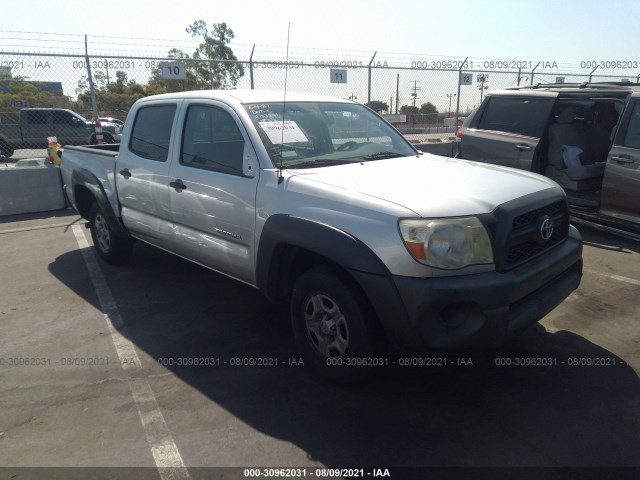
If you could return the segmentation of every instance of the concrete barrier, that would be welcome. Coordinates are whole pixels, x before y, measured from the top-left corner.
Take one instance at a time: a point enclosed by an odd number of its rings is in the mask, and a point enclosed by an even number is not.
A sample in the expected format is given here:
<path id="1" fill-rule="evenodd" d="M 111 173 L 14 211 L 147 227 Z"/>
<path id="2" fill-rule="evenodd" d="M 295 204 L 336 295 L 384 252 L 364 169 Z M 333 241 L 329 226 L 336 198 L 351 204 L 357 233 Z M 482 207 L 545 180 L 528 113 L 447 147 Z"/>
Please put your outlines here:
<path id="1" fill-rule="evenodd" d="M 430 142 L 424 143 L 414 144 L 414 147 L 424 152 L 442 156 L 453 157 L 456 151 L 455 149 L 456 147 L 455 142 Z"/>
<path id="2" fill-rule="evenodd" d="M 63 193 L 59 168 L 47 162 L 43 159 L 27 159 L 18 161 L 15 165 L 7 166 L 0 166 L 0 216 L 56 210 L 65 208 L 66 202 Z"/>

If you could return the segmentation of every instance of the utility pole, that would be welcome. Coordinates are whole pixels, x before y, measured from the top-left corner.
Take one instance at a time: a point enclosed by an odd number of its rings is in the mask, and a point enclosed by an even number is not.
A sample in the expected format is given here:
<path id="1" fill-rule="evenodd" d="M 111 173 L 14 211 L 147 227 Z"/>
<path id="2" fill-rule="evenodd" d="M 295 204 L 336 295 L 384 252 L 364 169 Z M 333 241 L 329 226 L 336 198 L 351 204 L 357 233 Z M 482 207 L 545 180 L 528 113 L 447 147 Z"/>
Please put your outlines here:
<path id="1" fill-rule="evenodd" d="M 400 75 L 398 72 L 397 76 L 396 95 L 396 101 L 395 114 L 398 114 L 399 102 L 399 79 Z"/>
<path id="2" fill-rule="evenodd" d="M 418 81 L 416 80 L 413 81 L 414 84 L 411 95 L 413 98 L 413 106 L 415 109 L 416 105 L 416 101 L 418 97 L 418 96 L 417 92 L 422 89 L 421 88 L 417 86 Z"/>
<path id="3" fill-rule="evenodd" d="M 480 102 L 481 104 L 483 100 L 484 89 L 488 89 L 488 86 L 483 85 L 488 81 L 488 74 L 478 74 L 477 78 L 477 82 L 481 84 L 477 86 L 481 93 Z"/>
<path id="4" fill-rule="evenodd" d="M 448 117 L 451 117 L 451 104 L 452 98 L 456 97 L 458 95 L 454 93 L 455 94 L 447 94 L 447 96 L 449 99 L 449 104 Z"/>

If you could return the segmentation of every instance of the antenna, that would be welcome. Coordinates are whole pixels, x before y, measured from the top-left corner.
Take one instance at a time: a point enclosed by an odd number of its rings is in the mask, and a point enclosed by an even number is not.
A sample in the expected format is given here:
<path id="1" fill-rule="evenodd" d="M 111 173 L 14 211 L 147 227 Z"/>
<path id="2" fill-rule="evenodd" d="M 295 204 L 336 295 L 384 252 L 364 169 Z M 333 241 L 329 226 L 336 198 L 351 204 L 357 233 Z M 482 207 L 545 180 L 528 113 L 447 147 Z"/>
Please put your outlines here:
<path id="1" fill-rule="evenodd" d="M 278 184 L 282 183 L 284 179 L 282 175 L 282 167 L 284 139 L 286 100 L 286 99 L 288 72 L 289 44 L 290 34 L 290 21 L 288 24 L 286 53 L 285 72 L 284 92 L 282 121 L 281 136 L 280 159 L 279 165 L 278 180 Z"/>

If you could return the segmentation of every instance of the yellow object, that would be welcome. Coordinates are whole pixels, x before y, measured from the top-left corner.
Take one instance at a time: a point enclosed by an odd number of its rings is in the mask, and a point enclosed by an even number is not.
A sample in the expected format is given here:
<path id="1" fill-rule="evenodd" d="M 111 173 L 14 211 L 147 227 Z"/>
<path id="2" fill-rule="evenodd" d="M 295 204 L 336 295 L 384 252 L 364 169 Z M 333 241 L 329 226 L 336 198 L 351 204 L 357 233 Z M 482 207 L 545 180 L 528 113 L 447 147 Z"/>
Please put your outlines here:
<path id="1" fill-rule="evenodd" d="M 48 154 L 48 158 L 49 162 L 55 165 L 61 165 L 61 157 L 60 159 L 59 151 L 61 148 L 60 144 L 57 141 L 57 137 L 48 137 L 48 149 L 47 147 Z"/>

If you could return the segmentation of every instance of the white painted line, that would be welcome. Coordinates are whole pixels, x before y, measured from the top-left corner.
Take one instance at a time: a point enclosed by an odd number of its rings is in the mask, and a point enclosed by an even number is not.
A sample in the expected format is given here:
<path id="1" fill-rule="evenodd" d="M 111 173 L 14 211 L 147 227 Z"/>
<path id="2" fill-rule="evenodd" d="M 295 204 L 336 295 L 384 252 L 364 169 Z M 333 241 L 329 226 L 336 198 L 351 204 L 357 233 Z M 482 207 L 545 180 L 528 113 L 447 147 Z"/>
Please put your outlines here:
<path id="1" fill-rule="evenodd" d="M 146 378 L 130 379 L 128 383 L 152 454 L 162 480 L 190 480 L 191 478 L 166 423 L 150 385 Z M 123 370 L 141 369 L 141 363 L 134 346 L 130 339 L 116 303 L 96 258 L 80 226 L 74 225 L 72 229 L 84 260 L 106 321 Z"/>
<path id="2" fill-rule="evenodd" d="M 44 229 L 56 228 L 61 227 L 68 227 L 77 222 L 77 220 L 71 223 L 63 223 L 51 224 L 35 226 L 18 228 L 12 229 L 0 230 L 0 235 L 3 234 L 26 232 Z"/>
<path id="3" fill-rule="evenodd" d="M 126 328 L 123 323 L 120 313 L 111 293 L 110 289 L 103 275 L 95 255 L 91 249 L 82 229 L 80 226 L 73 226 L 73 231 L 89 273 L 92 283 L 97 294 L 101 309 L 107 322 L 109 330 L 123 369 L 140 368 L 141 364 L 135 348 L 129 338 Z"/>
<path id="4" fill-rule="evenodd" d="M 618 275 L 604 273 L 592 270 L 584 270 L 586 272 L 609 278 L 618 281 L 626 283 L 637 286 L 640 286 L 640 280 Z"/>

